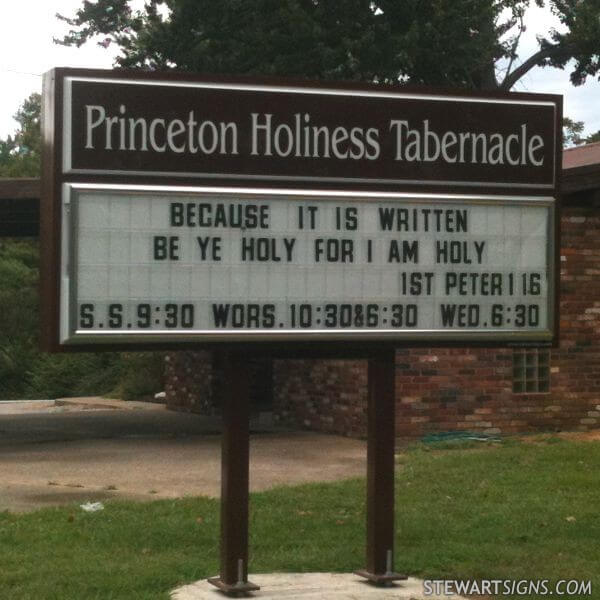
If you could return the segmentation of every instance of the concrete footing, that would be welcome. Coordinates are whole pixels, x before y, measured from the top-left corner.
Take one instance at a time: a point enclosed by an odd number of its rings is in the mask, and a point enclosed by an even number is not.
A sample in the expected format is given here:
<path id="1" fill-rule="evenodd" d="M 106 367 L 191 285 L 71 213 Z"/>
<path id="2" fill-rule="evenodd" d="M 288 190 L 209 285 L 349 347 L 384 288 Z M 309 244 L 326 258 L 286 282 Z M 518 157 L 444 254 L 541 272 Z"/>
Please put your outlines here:
<path id="1" fill-rule="evenodd" d="M 273 574 L 252 574 L 250 579 L 262 589 L 246 596 L 258 600 L 382 600 L 390 599 L 423 600 L 464 600 L 460 595 L 424 595 L 427 591 L 423 584 L 423 580 L 412 578 L 399 582 L 391 587 L 375 587 L 353 574 L 325 573 L 277 573 Z M 180 587 L 170 593 L 172 600 L 219 600 L 228 597 L 205 580 L 201 580 L 192 584 Z"/>

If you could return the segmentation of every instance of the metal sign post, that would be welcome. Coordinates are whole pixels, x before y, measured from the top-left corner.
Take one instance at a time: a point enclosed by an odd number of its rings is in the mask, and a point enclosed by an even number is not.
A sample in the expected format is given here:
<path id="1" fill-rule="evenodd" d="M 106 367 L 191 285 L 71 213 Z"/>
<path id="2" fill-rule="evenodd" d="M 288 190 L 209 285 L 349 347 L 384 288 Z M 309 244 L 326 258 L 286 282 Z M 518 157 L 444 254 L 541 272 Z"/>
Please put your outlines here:
<path id="1" fill-rule="evenodd" d="M 368 424 L 367 457 L 367 521 L 366 568 L 355 573 L 376 584 L 388 584 L 396 580 L 406 579 L 407 576 L 394 572 L 394 514 L 395 406 L 395 350 L 389 350 L 370 356 L 368 363 Z"/>
<path id="2" fill-rule="evenodd" d="M 235 593 L 255 591 L 261 588 L 248 581 L 248 538 L 249 478 L 249 371 L 246 359 L 236 354 L 224 353 L 219 356 L 223 372 L 223 421 L 221 471 L 221 517 L 220 576 L 207 580 L 225 593 Z"/>

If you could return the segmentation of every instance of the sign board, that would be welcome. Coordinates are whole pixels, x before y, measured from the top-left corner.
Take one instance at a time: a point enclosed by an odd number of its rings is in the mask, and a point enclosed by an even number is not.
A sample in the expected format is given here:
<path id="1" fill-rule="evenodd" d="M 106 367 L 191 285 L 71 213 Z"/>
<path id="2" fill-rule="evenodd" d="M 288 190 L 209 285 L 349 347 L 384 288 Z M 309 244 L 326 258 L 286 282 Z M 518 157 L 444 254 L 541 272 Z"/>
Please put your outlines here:
<path id="1" fill-rule="evenodd" d="M 45 172 L 45 226 L 50 274 L 45 284 L 57 300 L 46 307 L 46 338 L 61 346 L 188 342 L 314 341 L 345 342 L 551 342 L 556 331 L 556 211 L 560 158 L 558 127 L 561 117 L 560 97 L 527 94 L 465 95 L 376 86 L 315 88 L 305 84 L 216 81 L 96 71 L 55 70 L 45 77 L 45 138 L 54 162 Z"/>
<path id="2" fill-rule="evenodd" d="M 351 187 L 356 184 L 383 185 L 405 184 L 466 187 L 553 189 L 556 177 L 556 102 L 547 99 L 491 98 L 405 93 L 389 88 L 372 87 L 368 91 L 206 82 L 164 82 L 68 76 L 64 84 L 63 173 L 75 174 L 136 175 L 208 178 L 217 181 L 247 180 L 256 182 L 275 181 L 300 182 L 307 187 L 333 182 Z"/>

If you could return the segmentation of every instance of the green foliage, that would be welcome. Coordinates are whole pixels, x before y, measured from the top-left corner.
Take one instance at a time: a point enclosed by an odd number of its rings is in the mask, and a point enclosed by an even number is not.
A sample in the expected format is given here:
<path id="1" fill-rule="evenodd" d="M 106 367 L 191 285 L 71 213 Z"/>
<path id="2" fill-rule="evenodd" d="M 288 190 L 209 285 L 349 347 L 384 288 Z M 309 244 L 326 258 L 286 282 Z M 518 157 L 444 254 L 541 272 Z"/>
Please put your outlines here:
<path id="1" fill-rule="evenodd" d="M 163 355 L 159 353 L 100 353 L 46 354 L 39 351 L 38 243 L 31 240 L 15 240 L 5 239 L 0 241 L 0 329 L 0 399 L 23 398 L 53 398 L 57 397 L 112 394 L 127 400 L 151 395 L 162 389 Z"/>
<path id="2" fill-rule="evenodd" d="M 279 75 L 316 78 L 390 82 L 409 81 L 417 83 L 483 88 L 509 89 L 535 65 L 572 68 L 571 79 L 576 86 L 599 72 L 600 30 L 600 0 L 437 0 L 430 2 L 418 0 L 225 0 L 218 2 L 207 0 L 148 0 L 140 10 L 133 10 L 125 0 L 99 0 L 93 3 L 86 0 L 73 17 L 58 16 L 72 27 L 60 43 L 79 46 L 94 37 L 105 47 L 114 42 L 123 52 L 116 60 L 118 66 L 157 69 L 175 68 L 206 73 Z M 550 7 L 565 28 L 540 37 L 538 51 L 517 65 L 518 44 L 525 27 L 523 16 L 531 5 Z"/>
<path id="3" fill-rule="evenodd" d="M 550 66 L 564 69 L 572 61 L 572 69 L 570 78 L 573 85 L 580 85 L 585 82 L 587 77 L 598 75 L 600 68 L 600 54 L 599 50 L 600 38 L 600 0 L 551 0 L 549 4 L 553 12 L 559 19 L 565 31 L 552 30 L 547 37 L 540 39 L 540 51 L 543 55 L 542 66 Z"/>
<path id="4" fill-rule="evenodd" d="M 32 93 L 24 102 L 14 117 L 20 126 L 14 136 L 10 136 L 5 140 L 0 140 L 0 177 L 35 177 L 40 175 L 41 165 L 41 133 L 40 129 L 41 97 L 39 93 Z"/>
<path id="5" fill-rule="evenodd" d="M 162 390 L 162 376 L 164 369 L 164 353 L 134 352 L 132 353 L 120 353 L 119 360 L 121 367 L 116 388 L 112 390 L 115 395 L 124 400 L 132 400 L 147 397 L 151 397 L 158 391 Z"/>
<path id="6" fill-rule="evenodd" d="M 565 148 L 584 143 L 581 135 L 584 128 L 584 121 L 575 121 L 567 117 L 563 117 L 563 145 Z"/>
<path id="7" fill-rule="evenodd" d="M 600 142 L 600 130 L 596 132 L 585 137 L 585 144 L 596 143 Z"/>
<path id="8" fill-rule="evenodd" d="M 101 353 L 61 354 L 57 355 L 40 353 L 32 363 L 27 376 L 28 382 L 27 395 L 36 398 L 52 398 L 84 396 L 110 394 L 118 383 L 121 366 L 118 355 L 113 353 Z"/>
<path id="9" fill-rule="evenodd" d="M 405 452 L 396 475 L 396 568 L 413 576 L 435 579 L 591 580 L 594 591 L 600 586 L 598 563 L 599 522 L 597 515 L 597 491 L 600 484 L 600 444 L 564 441 L 552 444 L 522 444 L 467 450 Z M 145 503 L 107 502 L 103 511 L 86 515 L 77 505 L 20 515 L 0 512 L 0 554 L 3 558 L 0 597 L 26 599 L 167 599 L 171 589 L 218 573 L 218 499 L 190 498 Z M 363 479 L 279 488 L 251 495 L 250 535 L 251 573 L 274 572 L 349 572 L 364 566 L 365 522 L 365 488 Z"/>
<path id="10" fill-rule="evenodd" d="M 594 133 L 584 137 L 582 135 L 584 128 L 584 121 L 574 121 L 567 117 L 563 117 L 563 145 L 565 148 L 575 146 L 600 142 L 600 130 Z"/>
<path id="11" fill-rule="evenodd" d="M 163 355 L 158 353 L 78 353 L 74 354 L 39 354 L 33 362 L 27 375 L 28 385 L 26 393 L 29 397 L 50 398 L 102 395 L 108 395 L 126 400 L 140 399 L 151 396 L 162 389 Z"/>
<path id="12" fill-rule="evenodd" d="M 30 241 L 22 241 L 0 240 L 0 314 L 0 387 L 0 397 L 12 397 L 19 395 L 27 381 L 27 369 L 36 359 L 37 327 L 39 319 L 37 286 L 38 276 L 38 245 Z"/>

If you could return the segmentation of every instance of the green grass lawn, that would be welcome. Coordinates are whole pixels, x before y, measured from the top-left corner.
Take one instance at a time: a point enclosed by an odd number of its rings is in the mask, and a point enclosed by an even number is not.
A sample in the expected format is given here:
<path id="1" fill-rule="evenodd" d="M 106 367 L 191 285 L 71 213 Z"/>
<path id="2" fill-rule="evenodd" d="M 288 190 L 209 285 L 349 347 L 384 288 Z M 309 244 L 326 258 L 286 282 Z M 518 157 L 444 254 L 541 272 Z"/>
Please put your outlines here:
<path id="1" fill-rule="evenodd" d="M 550 439 L 542 443 L 509 442 L 474 448 L 412 447 L 398 458 L 396 502 L 397 522 L 396 569 L 414 576 L 433 578 L 591 579 L 594 597 L 600 598 L 600 443 Z M 85 513 L 77 506 L 42 510 L 28 514 L 0 513 L 0 598 L 14 600 L 167 599 L 170 588 L 218 573 L 218 501 L 202 498 L 189 499 L 148 503 L 108 502 L 102 512 Z M 279 571 L 351 571 L 364 566 L 364 480 L 281 488 L 251 495 L 251 573 Z"/>

